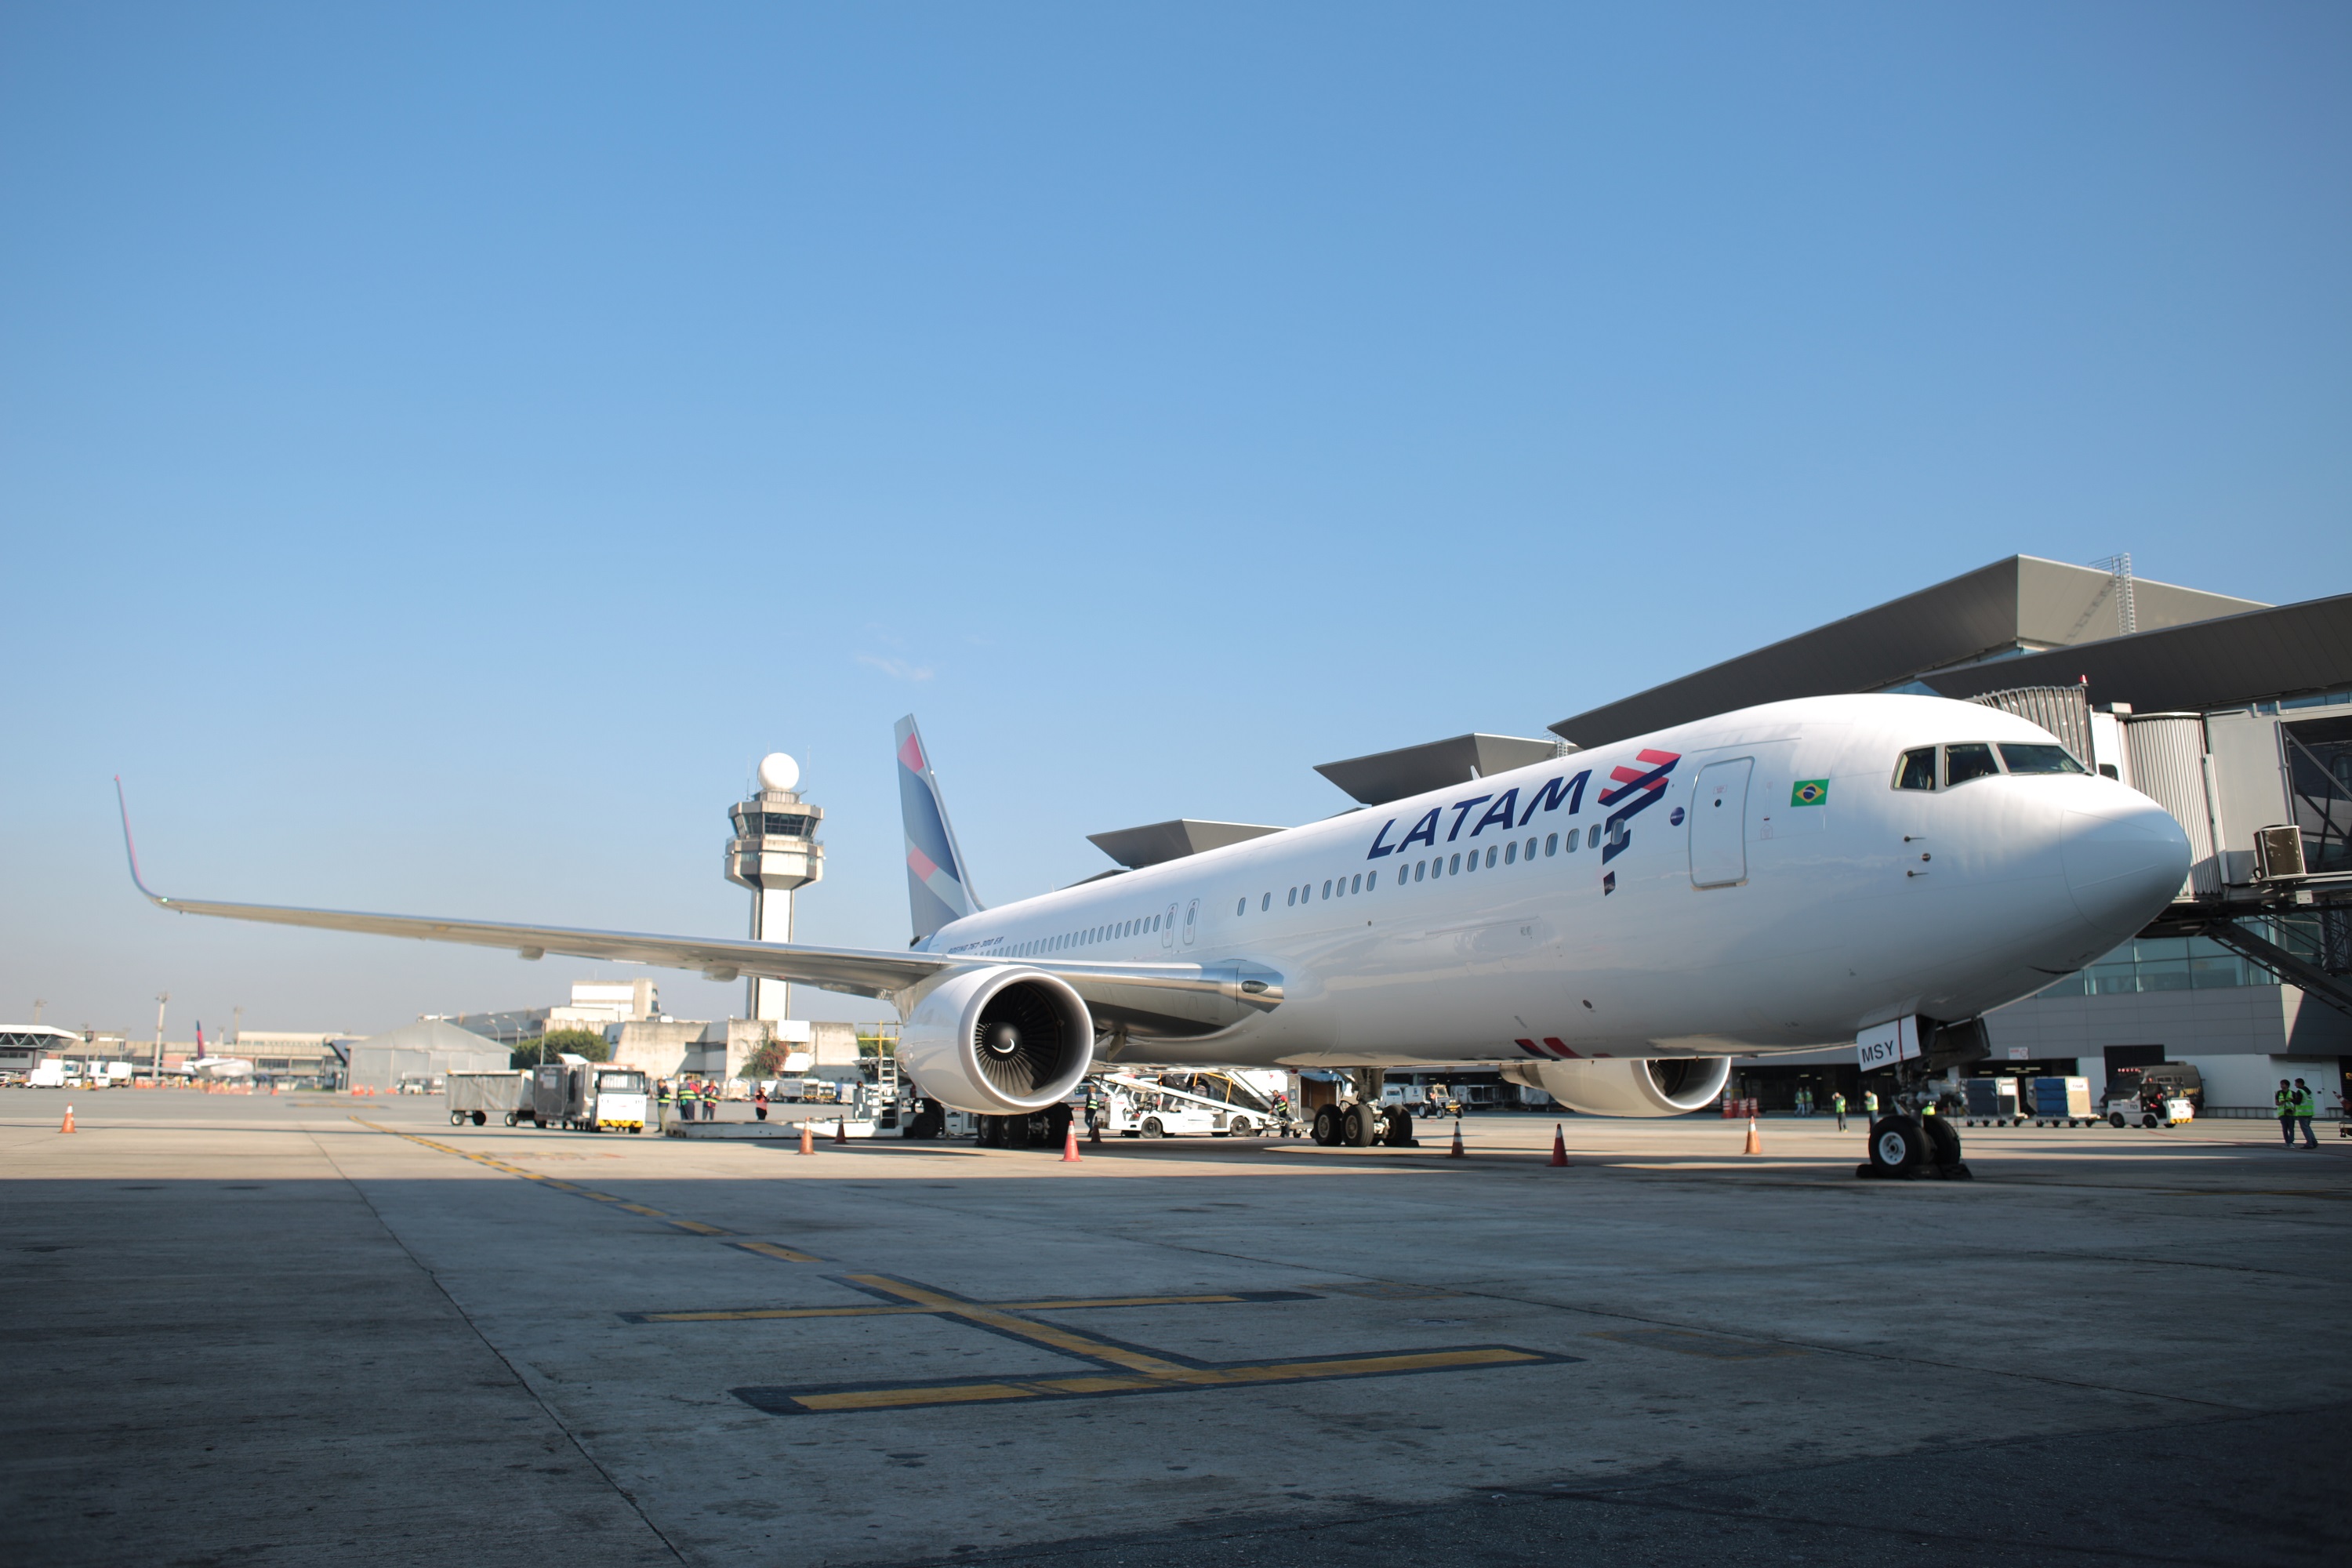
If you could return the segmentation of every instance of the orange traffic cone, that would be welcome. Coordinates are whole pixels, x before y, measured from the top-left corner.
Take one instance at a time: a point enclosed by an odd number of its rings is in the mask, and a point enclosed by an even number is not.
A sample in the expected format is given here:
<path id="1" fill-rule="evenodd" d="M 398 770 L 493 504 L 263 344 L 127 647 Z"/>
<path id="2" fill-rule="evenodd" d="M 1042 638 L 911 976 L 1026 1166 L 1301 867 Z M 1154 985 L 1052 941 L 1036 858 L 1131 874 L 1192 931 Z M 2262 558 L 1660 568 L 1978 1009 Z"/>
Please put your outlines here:
<path id="1" fill-rule="evenodd" d="M 1465 1158 L 1466 1154 L 1462 1139 L 1460 1121 L 1457 1118 L 1451 1148 L 1447 1157 L 1454 1159 Z"/>
<path id="2" fill-rule="evenodd" d="M 1756 1119 L 1751 1116 L 1748 1122 L 1745 1144 L 1743 1152 L 1747 1154 L 1759 1154 L 1763 1152 Z"/>
<path id="3" fill-rule="evenodd" d="M 846 1124 L 846 1118 L 844 1116 L 836 1120 L 836 1130 L 833 1141 L 840 1145 L 847 1143 Z"/>
<path id="4" fill-rule="evenodd" d="M 814 1142 L 813 1125 L 804 1120 L 800 1128 L 800 1147 L 798 1152 L 803 1155 L 813 1155 L 815 1152 Z"/>
<path id="5" fill-rule="evenodd" d="M 70 1134 L 76 1132 L 73 1107 L 69 1103 L 66 1108 L 60 1130 L 61 1133 Z"/>
<path id="6" fill-rule="evenodd" d="M 1555 1144 L 1549 1163 L 1550 1168 L 1564 1168 L 1570 1165 L 1564 1142 L 1564 1124 L 1556 1124 Z"/>
<path id="7" fill-rule="evenodd" d="M 1062 1163 L 1081 1163 L 1076 1131 L 1076 1125 L 1073 1121 L 1066 1131 L 1066 1144 L 1062 1158 Z"/>

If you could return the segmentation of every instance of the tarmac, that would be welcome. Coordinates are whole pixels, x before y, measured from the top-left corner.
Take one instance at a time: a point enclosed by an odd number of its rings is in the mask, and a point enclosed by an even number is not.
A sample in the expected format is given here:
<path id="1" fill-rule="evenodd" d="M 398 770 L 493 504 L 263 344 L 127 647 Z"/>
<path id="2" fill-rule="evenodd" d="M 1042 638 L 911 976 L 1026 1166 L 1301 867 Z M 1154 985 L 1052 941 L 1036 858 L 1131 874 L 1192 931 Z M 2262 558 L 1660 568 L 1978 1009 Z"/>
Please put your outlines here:
<path id="1" fill-rule="evenodd" d="M 2270 1122 L 2205 1122 L 2174 1130 L 1967 1130 L 1969 1183 L 1856 1181 L 1861 1130 L 1776 1116 L 1746 1156 L 1744 1121 L 1565 1120 L 1569 1168 L 1549 1167 L 1553 1120 L 1472 1115 L 1462 1161 L 1426 1121 L 1418 1151 L 1199 1139 L 1086 1146 L 1083 1157 L 887 1139 L 819 1145 L 450 1126 L 438 1100 L 18 1090 L 0 1096 L 0 1264 L 11 1312 L 0 1377 L 0 1539 L 12 1563 L 2305 1563 L 2347 1557 L 2352 1464 L 2342 1365 L 2352 1264 L 2352 1140 L 2285 1152 Z"/>

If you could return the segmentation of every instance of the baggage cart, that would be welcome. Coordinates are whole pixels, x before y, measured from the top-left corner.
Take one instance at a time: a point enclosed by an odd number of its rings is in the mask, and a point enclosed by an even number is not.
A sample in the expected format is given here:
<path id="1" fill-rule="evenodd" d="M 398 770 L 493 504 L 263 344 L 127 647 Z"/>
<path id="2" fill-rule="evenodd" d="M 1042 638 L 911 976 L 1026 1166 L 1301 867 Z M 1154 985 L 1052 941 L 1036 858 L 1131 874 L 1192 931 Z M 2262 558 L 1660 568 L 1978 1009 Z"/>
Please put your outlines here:
<path id="1" fill-rule="evenodd" d="M 1966 1103 L 1963 1122 L 1968 1126 L 2020 1125 L 2024 1115 L 2019 1100 L 2019 1080 L 2012 1077 L 1982 1077 L 1965 1079 L 1963 1083 Z"/>
<path id="2" fill-rule="evenodd" d="M 2046 1076 L 2032 1079 L 2035 1102 L 2033 1108 L 2036 1126 L 2095 1126 L 2100 1117 L 2093 1105 L 2086 1078 Z"/>
<path id="3" fill-rule="evenodd" d="M 446 1079 L 446 1101 L 452 1125 L 485 1125 L 491 1115 L 499 1115 L 509 1128 L 533 1117 L 530 1073 L 526 1068 L 500 1072 L 451 1072 Z"/>

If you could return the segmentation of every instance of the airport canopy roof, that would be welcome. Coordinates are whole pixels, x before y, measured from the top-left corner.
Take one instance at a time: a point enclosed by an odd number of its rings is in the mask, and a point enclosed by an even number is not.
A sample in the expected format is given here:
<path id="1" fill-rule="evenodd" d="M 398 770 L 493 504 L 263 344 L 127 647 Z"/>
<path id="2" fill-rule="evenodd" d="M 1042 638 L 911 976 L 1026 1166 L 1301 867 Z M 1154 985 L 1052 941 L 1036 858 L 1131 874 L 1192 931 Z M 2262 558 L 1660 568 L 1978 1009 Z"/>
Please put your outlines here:
<path id="1" fill-rule="evenodd" d="M 2119 574 L 2107 570 L 2017 555 L 1550 725 L 1551 731 L 1585 748 L 1759 703 L 1801 697 L 1912 689 L 1931 674 L 1997 661 L 1999 668 L 1970 692 L 2026 685 L 2072 683 L 2052 679 L 2047 659 L 2025 671 L 2021 658 L 2059 648 L 2075 650 L 2123 637 L 2126 585 L 2137 639 L 2184 626 L 2268 609 L 2258 602 Z"/>
<path id="2" fill-rule="evenodd" d="M 1276 826 L 1192 819 L 1180 819 L 1089 835 L 1089 840 L 1125 868 L 1138 869 L 1282 831 Z"/>
<path id="3" fill-rule="evenodd" d="M 1926 676 L 1922 684 L 1945 696 L 1966 698 L 2018 687 L 2069 685 L 2085 679 L 2094 703 L 2126 702 L 2139 711 L 2200 710 L 2352 686 L 2352 594 L 2109 639 L 2094 645 L 2032 654 Z"/>
<path id="4" fill-rule="evenodd" d="M 1315 770 L 1364 805 L 1378 805 L 1423 792 L 1466 783 L 1480 777 L 1548 760 L 1567 749 L 1553 740 L 1472 733 L 1318 765 Z"/>

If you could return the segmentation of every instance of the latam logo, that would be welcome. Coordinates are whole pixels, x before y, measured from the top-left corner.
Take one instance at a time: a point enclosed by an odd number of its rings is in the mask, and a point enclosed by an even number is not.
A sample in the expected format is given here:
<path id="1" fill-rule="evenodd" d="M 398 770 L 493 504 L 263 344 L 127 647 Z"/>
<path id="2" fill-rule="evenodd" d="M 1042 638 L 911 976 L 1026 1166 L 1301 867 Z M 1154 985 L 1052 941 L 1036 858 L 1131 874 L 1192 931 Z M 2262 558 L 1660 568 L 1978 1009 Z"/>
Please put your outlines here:
<path id="1" fill-rule="evenodd" d="M 1591 774 L 1589 769 L 1530 787 L 1524 805 L 1517 786 L 1498 795 L 1484 795 L 1428 810 L 1396 843 L 1389 839 L 1402 819 L 1389 818 L 1368 850 L 1368 860 L 1411 851 L 1417 844 L 1434 849 L 1441 841 L 1451 844 L 1465 835 L 1473 841 L 1490 826 L 1509 832 L 1527 826 L 1539 810 L 1548 813 L 1563 808 L 1570 817 L 1579 816 Z M 1606 818 L 1603 865 L 1630 847 L 1629 821 L 1663 797 L 1668 779 L 1681 754 L 1644 749 L 1636 755 L 1637 766 L 1621 764 L 1612 769 L 1612 784 L 1596 795 L 1597 805 L 1614 808 Z M 1450 827 L 1444 821 L 1447 812 L 1454 814 Z M 1486 806 L 1474 819 L 1471 813 Z"/>

